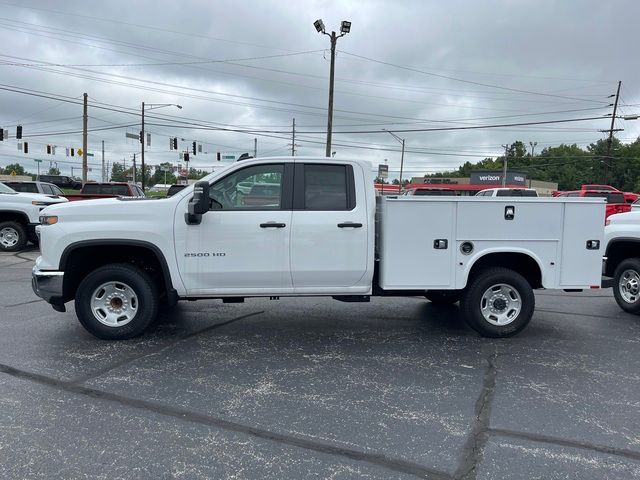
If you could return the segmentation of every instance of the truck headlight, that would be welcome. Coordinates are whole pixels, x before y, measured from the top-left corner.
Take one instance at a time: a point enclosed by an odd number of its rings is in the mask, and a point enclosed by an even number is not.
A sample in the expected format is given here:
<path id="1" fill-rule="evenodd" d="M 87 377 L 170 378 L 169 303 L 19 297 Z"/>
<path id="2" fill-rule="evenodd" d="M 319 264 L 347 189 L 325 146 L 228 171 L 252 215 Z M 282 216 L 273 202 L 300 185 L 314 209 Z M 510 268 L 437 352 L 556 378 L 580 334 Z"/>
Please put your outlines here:
<path id="1" fill-rule="evenodd" d="M 32 205 L 37 206 L 47 206 L 52 204 L 46 202 L 40 201 L 32 201 Z"/>
<path id="2" fill-rule="evenodd" d="M 57 216 L 49 215 L 44 215 L 39 217 L 40 223 L 42 225 L 53 225 L 57 223 L 58 222 L 58 218 Z"/>

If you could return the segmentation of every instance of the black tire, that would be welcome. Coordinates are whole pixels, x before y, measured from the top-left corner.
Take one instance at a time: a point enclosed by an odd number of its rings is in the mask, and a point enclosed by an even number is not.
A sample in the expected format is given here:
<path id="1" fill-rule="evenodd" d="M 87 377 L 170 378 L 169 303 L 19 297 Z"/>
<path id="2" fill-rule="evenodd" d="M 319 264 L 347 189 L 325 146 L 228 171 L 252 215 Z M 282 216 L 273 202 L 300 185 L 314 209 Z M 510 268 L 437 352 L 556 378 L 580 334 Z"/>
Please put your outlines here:
<path id="1" fill-rule="evenodd" d="M 101 339 L 110 340 L 119 340 L 132 338 L 141 335 L 157 317 L 159 300 L 156 287 L 149 275 L 140 269 L 128 264 L 110 264 L 97 269 L 84 278 L 78 288 L 75 298 L 75 310 L 80 323 L 93 335 Z M 104 307 L 100 309 L 102 315 L 117 315 L 118 310 L 108 311 L 112 305 L 116 308 L 124 305 L 126 315 L 128 305 L 135 306 L 134 313 L 120 325 L 109 326 L 99 320 L 92 308 L 92 302 L 94 295 L 101 286 L 109 283 L 115 284 L 117 290 L 119 284 L 122 294 L 115 293 L 113 298 L 121 298 L 120 303 L 113 304 L 108 300 L 109 296 L 102 294 L 105 300 Z M 135 293 L 135 298 L 126 293 L 130 290 Z M 130 288 L 126 291 L 123 286 Z"/>
<path id="2" fill-rule="evenodd" d="M 16 221 L 9 220 L 0 222 L 0 251 L 11 252 L 22 250 L 26 246 L 28 239 L 27 231 L 24 225 Z"/>
<path id="3" fill-rule="evenodd" d="M 614 297 L 620 308 L 626 312 L 638 315 L 640 312 L 640 258 L 630 258 L 621 262 L 615 270 L 613 288 Z"/>
<path id="4" fill-rule="evenodd" d="M 499 267 L 494 267 L 481 272 L 470 279 L 460 301 L 461 308 L 464 319 L 469 326 L 485 337 L 498 338 L 509 337 L 515 335 L 524 329 L 531 320 L 535 306 L 535 298 L 531 285 L 523 276 L 512 270 Z M 488 306 L 495 305 L 495 312 L 487 311 L 487 315 L 495 321 L 499 318 L 495 315 L 504 315 L 508 317 L 509 312 L 516 315 L 512 318 L 506 318 L 507 323 L 500 325 L 495 324 L 485 317 L 482 306 L 485 293 L 491 295 L 489 304 L 485 301 L 484 305 Z M 491 287 L 495 287 L 494 293 L 488 292 Z M 497 289 L 500 284 L 509 287 Z M 513 308 L 509 307 L 509 303 L 514 304 Z M 512 301 L 519 297 L 519 302 Z M 519 305 L 519 310 L 515 308 Z"/>
<path id="5" fill-rule="evenodd" d="M 432 290 L 426 292 L 424 296 L 428 300 L 433 303 L 437 305 L 451 305 L 459 301 L 461 296 L 461 291 L 455 290 Z"/>

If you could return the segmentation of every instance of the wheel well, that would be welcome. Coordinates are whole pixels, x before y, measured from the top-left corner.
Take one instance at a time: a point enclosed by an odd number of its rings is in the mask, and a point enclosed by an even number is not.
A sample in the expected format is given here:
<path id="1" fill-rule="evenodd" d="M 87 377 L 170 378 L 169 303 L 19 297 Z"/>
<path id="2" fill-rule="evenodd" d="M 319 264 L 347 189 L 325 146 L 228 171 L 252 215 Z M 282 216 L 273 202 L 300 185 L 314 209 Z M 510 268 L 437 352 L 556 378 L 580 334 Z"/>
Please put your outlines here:
<path id="1" fill-rule="evenodd" d="M 6 211 L 0 211 L 0 221 L 14 221 L 18 222 L 22 224 L 26 227 L 29 223 L 29 219 L 25 214 L 20 212 Z"/>
<path id="2" fill-rule="evenodd" d="M 632 240 L 622 240 L 620 241 L 615 241 L 608 246 L 606 254 L 607 258 L 605 269 L 605 275 L 612 278 L 618 265 L 624 260 L 629 258 L 640 257 L 640 242 Z"/>
<path id="3" fill-rule="evenodd" d="M 469 273 L 469 278 L 486 269 L 492 267 L 501 267 L 513 270 L 519 273 L 528 281 L 532 288 L 542 288 L 542 277 L 540 268 L 538 264 L 533 258 L 526 254 L 513 252 L 499 252 L 488 254 L 478 259 L 472 267 Z"/>
<path id="4" fill-rule="evenodd" d="M 88 246 L 80 246 L 64 254 L 59 268 L 64 271 L 63 294 L 63 301 L 68 301 L 74 298 L 80 282 L 89 274 L 96 269 L 102 266 L 115 263 L 127 263 L 142 269 L 150 275 L 156 285 L 161 298 L 166 298 L 169 292 L 173 291 L 169 272 L 162 254 L 142 245 L 118 244 L 97 245 L 93 244 Z"/>

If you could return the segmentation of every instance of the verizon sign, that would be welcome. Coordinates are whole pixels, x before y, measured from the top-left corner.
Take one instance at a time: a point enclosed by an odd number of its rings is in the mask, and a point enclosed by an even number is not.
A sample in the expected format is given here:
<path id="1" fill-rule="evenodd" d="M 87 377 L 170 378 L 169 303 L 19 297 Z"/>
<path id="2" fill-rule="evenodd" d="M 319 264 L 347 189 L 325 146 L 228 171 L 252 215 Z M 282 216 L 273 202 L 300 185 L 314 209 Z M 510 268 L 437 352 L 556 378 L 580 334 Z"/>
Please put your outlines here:
<path id="1" fill-rule="evenodd" d="M 502 185 L 502 171 L 476 171 L 470 173 L 470 183 L 474 185 Z M 507 172 L 506 183 L 508 185 L 526 186 L 526 174 L 519 172 Z"/>

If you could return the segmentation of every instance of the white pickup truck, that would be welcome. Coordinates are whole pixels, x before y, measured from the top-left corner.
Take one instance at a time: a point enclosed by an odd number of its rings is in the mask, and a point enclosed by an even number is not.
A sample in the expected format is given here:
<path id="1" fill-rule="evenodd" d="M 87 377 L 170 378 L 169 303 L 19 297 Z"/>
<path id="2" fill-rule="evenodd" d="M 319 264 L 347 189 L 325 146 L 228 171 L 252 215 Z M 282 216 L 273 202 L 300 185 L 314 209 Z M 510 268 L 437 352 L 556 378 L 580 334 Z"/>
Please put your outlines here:
<path id="1" fill-rule="evenodd" d="M 624 311 L 635 314 L 640 314 L 640 210 L 632 210 L 631 212 L 612 215 L 607 218 L 605 229 L 604 250 L 605 254 L 604 275 L 614 279 L 606 284 L 612 286 L 615 299 L 618 304 Z"/>
<path id="2" fill-rule="evenodd" d="M 604 199 L 541 198 L 425 197 L 414 196 L 376 197 L 370 163 L 322 158 L 287 157 L 255 159 L 234 163 L 167 199 L 105 199 L 45 208 L 39 228 L 42 252 L 33 270 L 33 290 L 60 312 L 65 310 L 65 302 L 75 299 L 75 311 L 82 325 L 100 339 L 125 339 L 141 334 L 153 321 L 161 305 L 172 305 L 183 299 L 221 299 L 226 303 L 242 302 L 246 297 L 329 296 L 347 302 L 368 301 L 371 296 L 425 296 L 433 302 L 452 303 L 459 300 L 464 318 L 481 335 L 506 338 L 522 330 L 532 318 L 535 301 L 532 288 L 579 289 L 599 287 L 601 278 Z M 237 187 L 247 182 L 254 186 L 249 193 Z"/>
<path id="3" fill-rule="evenodd" d="M 35 227 L 39 224 L 39 215 L 41 210 L 50 205 L 69 202 L 66 198 L 35 193 L 20 193 L 0 182 L 0 251 L 9 252 L 18 251 L 24 248 L 29 240 L 37 244 Z"/>

